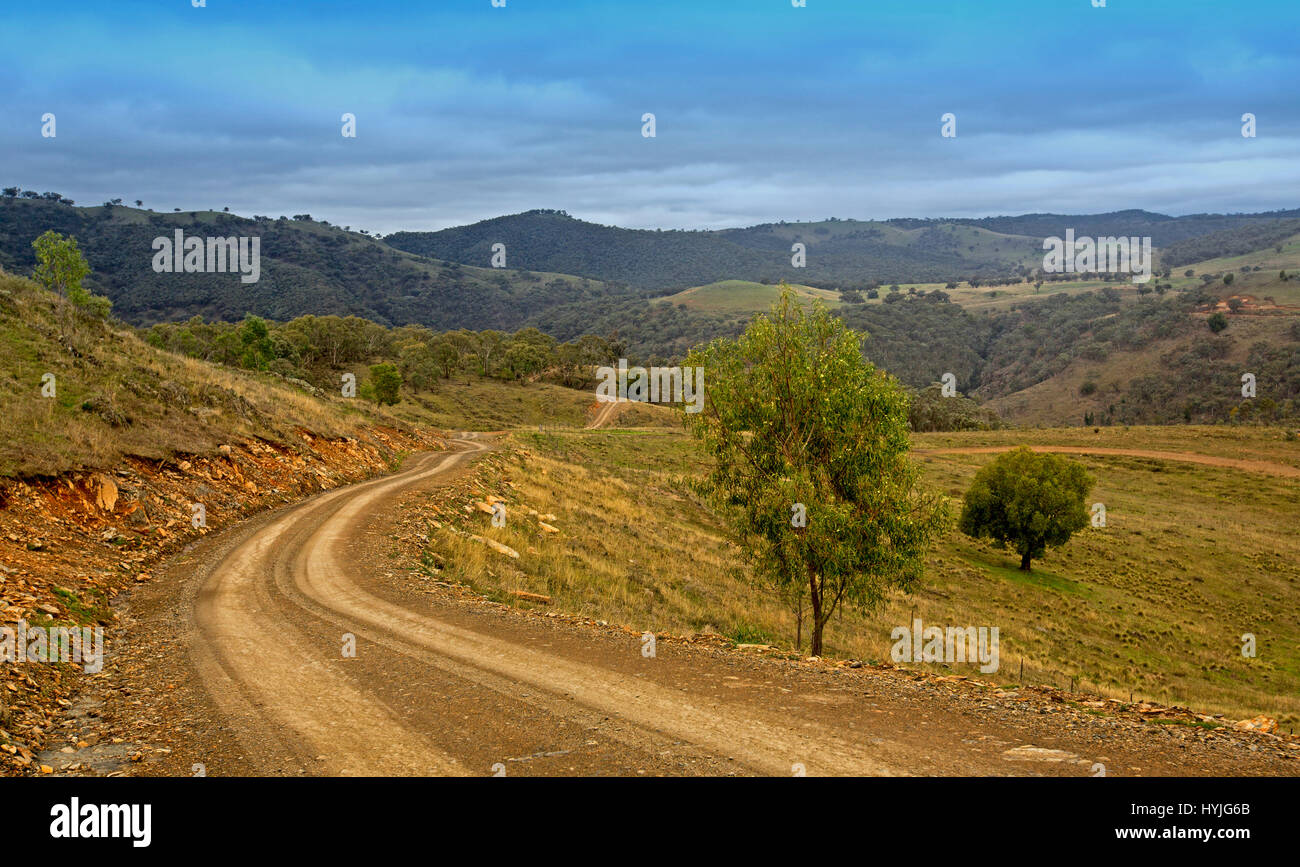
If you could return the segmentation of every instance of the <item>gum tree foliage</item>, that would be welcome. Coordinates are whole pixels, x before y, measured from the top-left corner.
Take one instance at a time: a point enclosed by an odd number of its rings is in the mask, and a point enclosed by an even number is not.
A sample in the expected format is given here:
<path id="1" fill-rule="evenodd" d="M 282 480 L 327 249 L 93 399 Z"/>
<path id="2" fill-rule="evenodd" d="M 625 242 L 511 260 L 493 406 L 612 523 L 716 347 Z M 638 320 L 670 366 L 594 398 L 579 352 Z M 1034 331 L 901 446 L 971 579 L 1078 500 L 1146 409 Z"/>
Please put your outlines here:
<path id="1" fill-rule="evenodd" d="M 458 366 L 460 355 L 456 347 L 452 342 L 445 339 L 438 339 L 433 343 L 431 350 L 432 358 L 445 379 L 450 377 Z"/>
<path id="2" fill-rule="evenodd" d="M 51 230 L 43 233 L 33 243 L 37 263 L 32 276 L 47 289 L 66 296 L 76 310 L 95 319 L 106 319 L 111 309 L 111 302 L 106 298 L 94 295 L 82 287 L 82 281 L 90 274 L 91 270 L 74 237 L 67 237 Z"/>
<path id="3" fill-rule="evenodd" d="M 1094 482 L 1081 464 L 1053 454 L 1038 454 L 1027 446 L 1003 454 L 979 471 L 966 495 L 959 523 L 960 530 L 969 536 L 991 538 L 999 548 L 1010 547 L 1021 555 L 1020 570 L 1030 571 L 1032 558 L 1043 558 L 1047 547 L 1064 545 L 1074 533 L 1088 525 L 1090 517 L 1085 502 Z"/>
<path id="4" fill-rule="evenodd" d="M 417 392 L 432 390 L 440 373 L 437 359 L 434 351 L 428 342 L 411 342 L 401 348 L 399 355 L 399 362 L 406 384 L 413 390 Z"/>
<path id="5" fill-rule="evenodd" d="M 397 403 L 399 399 L 399 393 L 402 382 L 402 376 L 396 365 L 389 363 L 381 363 L 370 366 L 370 380 L 369 385 L 376 403 L 382 405 L 392 405 Z"/>
<path id="6" fill-rule="evenodd" d="M 37 265 L 34 271 L 34 278 L 47 289 L 69 297 L 73 289 L 80 289 L 82 280 L 90 275 L 90 268 L 79 249 L 75 238 L 67 237 L 51 230 L 44 233 L 35 240 L 32 245 L 36 252 Z"/>
<path id="7" fill-rule="evenodd" d="M 920 579 L 927 545 L 948 521 L 944 501 L 915 489 L 919 471 L 908 458 L 908 396 L 898 382 L 863 359 L 860 337 L 820 305 L 806 313 L 787 286 L 769 314 L 757 317 L 737 340 L 719 339 L 691 353 L 686 364 L 705 368 L 706 401 L 703 412 L 685 415 L 688 427 L 714 461 L 704 488 L 728 514 L 755 563 L 785 600 L 795 600 L 801 613 L 806 599 L 811 610 L 811 653 L 822 653 L 824 627 L 840 604 L 876 607 L 891 587 L 910 588 Z M 796 519 L 800 504 L 807 513 L 804 527 Z"/>
<path id="8" fill-rule="evenodd" d="M 271 338 L 267 323 L 259 317 L 247 315 L 237 332 L 239 365 L 247 369 L 263 371 L 276 356 L 276 347 Z"/>
<path id="9" fill-rule="evenodd" d="M 913 432 L 988 430 L 998 429 L 1004 426 L 994 411 L 985 408 L 963 395 L 944 397 L 941 384 L 934 383 L 924 389 L 912 392 L 909 413 L 909 424 Z"/>
<path id="10" fill-rule="evenodd" d="M 556 343 L 555 339 L 535 328 L 529 327 L 515 333 L 507 345 L 503 358 L 505 370 L 513 379 L 522 381 L 543 371 L 551 361 Z"/>

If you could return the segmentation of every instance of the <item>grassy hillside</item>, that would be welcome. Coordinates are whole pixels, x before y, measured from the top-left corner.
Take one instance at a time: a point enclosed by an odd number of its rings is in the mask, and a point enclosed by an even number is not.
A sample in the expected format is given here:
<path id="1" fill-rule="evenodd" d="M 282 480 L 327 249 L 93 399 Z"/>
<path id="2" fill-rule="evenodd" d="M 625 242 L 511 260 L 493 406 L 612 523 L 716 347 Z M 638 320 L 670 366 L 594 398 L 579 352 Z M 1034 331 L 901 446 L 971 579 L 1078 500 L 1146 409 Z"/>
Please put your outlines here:
<path id="1" fill-rule="evenodd" d="M 691 309 L 715 313 L 732 314 L 748 314 L 767 310 L 780 295 L 780 286 L 740 280 L 727 280 L 691 288 L 661 299 L 657 303 L 681 304 Z M 840 304 L 840 293 L 796 284 L 789 284 L 799 297 L 810 302 L 815 299 L 819 299 L 832 306 Z"/>
<path id="2" fill-rule="evenodd" d="M 1173 267 L 1181 267 L 1187 264 L 1228 256 L 1236 256 L 1261 250 L 1282 243 L 1288 238 L 1300 231 L 1300 219 L 1291 218 L 1250 223 L 1199 237 L 1186 239 L 1169 245 L 1163 250 L 1160 257 L 1163 264 Z"/>
<path id="3" fill-rule="evenodd" d="M 987 371 L 976 394 L 1005 417 L 1027 424 L 1080 424 L 1090 415 L 1097 424 L 1245 420 L 1296 417 L 1300 392 L 1300 278 L 1282 278 L 1282 273 L 1300 273 L 1300 235 L 1291 235 L 1250 253 L 1193 263 L 1158 281 L 1171 288 L 1162 294 L 1139 294 L 1140 287 L 1112 284 L 1120 302 L 1090 311 L 1085 298 L 1025 298 L 993 321 L 1002 333 L 987 355 Z M 1246 371 L 1257 377 L 1257 400 L 1242 399 L 1241 376 Z M 1225 316 L 1226 328 L 1218 335 L 1209 329 L 1209 317 L 1217 311 Z"/>
<path id="4" fill-rule="evenodd" d="M 583 428 L 594 414 L 595 398 L 594 391 L 581 391 L 543 382 L 525 386 L 478 378 L 455 377 L 439 385 L 435 391 L 407 396 L 397 408 L 399 414 L 405 408 L 429 423 L 442 428 L 460 430 L 496 431 L 541 425 L 548 428 L 558 426 Z"/>
<path id="5" fill-rule="evenodd" d="M 25 279 L 0 271 L 0 374 L 5 382 L 0 394 L 0 413 L 5 419 L 6 434 L 0 446 L 0 476 L 50 474 L 82 467 L 109 467 L 127 454 L 158 459 L 179 452 L 202 454 L 234 439 L 253 437 L 282 442 L 293 441 L 299 428 L 327 437 L 357 436 L 369 423 L 393 423 L 393 416 L 357 404 L 318 398 L 279 381 L 155 350 L 124 325 L 80 319 L 68 311 L 66 301 Z M 54 396 L 42 397 L 42 383 L 48 373 L 54 376 Z"/>
<path id="6" fill-rule="evenodd" d="M 829 654 L 887 662 L 892 628 L 920 616 L 927 624 L 999 626 L 1001 633 L 1000 683 L 1017 683 L 1023 660 L 1026 682 L 1068 685 L 1071 676 L 1105 694 L 1181 703 L 1244 718 L 1263 711 L 1292 726 L 1300 719 L 1300 623 L 1291 615 L 1300 599 L 1300 492 L 1292 479 L 1187 463 L 1120 456 L 1079 457 L 1098 481 L 1092 497 L 1108 508 L 1108 528 L 1086 530 L 1021 574 L 1015 557 L 953 531 L 938 543 L 919 593 L 894 597 L 879 613 L 838 615 L 828 628 Z M 511 514 L 550 513 L 559 534 L 544 533 L 532 520 L 509 521 L 503 529 L 492 528 L 486 514 L 441 506 L 441 531 L 430 525 L 426 569 L 441 563 L 439 575 L 515 605 L 514 590 L 549 595 L 555 609 L 603 619 L 640 631 L 717 632 L 743 643 L 769 643 L 793 649 L 795 614 L 752 580 L 743 555 L 688 484 L 701 470 L 700 457 L 686 434 L 663 429 L 516 433 L 513 457 L 494 463 L 481 489 L 505 497 Z M 1107 443 L 1170 451 L 1238 452 L 1300 465 L 1300 445 L 1286 442 L 1277 429 L 1134 428 L 1107 436 Z M 926 485 L 957 498 L 989 454 L 919 455 Z M 992 432 L 916 435 L 916 445 L 929 448 L 1078 439 L 1080 431 Z M 444 521 L 512 546 L 522 556 L 515 562 L 446 529 Z M 1240 635 L 1256 634 L 1260 655 L 1250 660 L 1240 655 Z M 979 677 L 972 667 L 957 665 L 954 670 Z"/>

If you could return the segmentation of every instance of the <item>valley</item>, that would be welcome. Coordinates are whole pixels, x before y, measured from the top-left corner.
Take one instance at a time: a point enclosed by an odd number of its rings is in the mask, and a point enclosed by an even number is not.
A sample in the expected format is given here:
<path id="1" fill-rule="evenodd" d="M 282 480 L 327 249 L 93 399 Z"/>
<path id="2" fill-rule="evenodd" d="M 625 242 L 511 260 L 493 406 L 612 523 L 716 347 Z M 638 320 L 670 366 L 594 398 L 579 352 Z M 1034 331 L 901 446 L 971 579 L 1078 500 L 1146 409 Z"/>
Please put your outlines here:
<path id="1" fill-rule="evenodd" d="M 186 760 L 219 773 L 482 773 L 503 763 L 510 772 L 772 774 L 799 762 L 827 773 L 1076 773 L 1119 754 L 1128 773 L 1296 773 L 1300 628 L 1292 614 L 1297 587 L 1300 450 L 1296 429 L 1300 320 L 1289 272 L 1300 271 L 1300 234 L 1266 248 L 1159 271 L 1149 286 L 1107 279 L 977 279 L 849 289 L 791 285 L 800 306 L 826 305 L 864 335 L 865 356 L 903 381 L 936 426 L 911 435 L 923 487 L 956 505 L 981 466 L 1018 445 L 1071 456 L 1091 473 L 1107 519 L 1021 573 L 1012 554 L 948 529 L 926 557 L 923 585 L 870 611 L 842 610 L 828 626 L 825 659 L 806 659 L 805 610 L 759 587 L 741 546 L 695 490 L 705 465 L 675 410 L 635 401 L 601 404 L 599 367 L 622 358 L 665 369 L 695 343 L 737 333 L 783 291 L 779 285 L 731 278 L 660 295 L 578 276 L 481 270 L 389 252 L 375 238 L 346 239 L 353 268 L 378 255 L 403 268 L 455 270 L 542 305 L 511 331 L 430 326 L 323 314 L 131 324 L 67 312 L 61 300 L 20 276 L 0 274 L 8 418 L 0 539 L 6 614 L 38 624 L 104 625 L 109 647 L 107 674 L 87 679 L 59 668 L 17 672 L 0 720 L 12 773 L 183 773 Z M 955 714 L 983 728 L 975 741 L 948 744 L 896 730 L 852 747 L 853 717 L 767 717 L 776 682 L 809 707 L 843 705 L 840 683 L 911 719 Z M 375 657 L 358 670 L 407 670 L 428 694 L 472 696 L 476 714 L 511 713 L 526 726 L 456 745 L 457 721 L 413 706 L 408 692 L 338 668 L 327 650 L 341 628 Z M 999 624 L 1000 666 L 890 661 L 893 629 L 916 622 Z M 255 596 L 294 622 L 269 665 L 240 670 L 228 623 Z M 655 679 L 633 651 L 651 637 L 673 673 L 653 689 L 685 689 L 693 698 L 654 720 L 633 700 L 629 677 Z M 295 220 L 264 244 L 264 283 L 284 267 L 284 232 L 347 238 L 335 228 Z M 383 709 L 342 729 L 317 717 L 319 697 Z M 311 557 L 329 539 L 340 560 L 328 568 L 366 586 L 321 583 Z M 963 399 L 930 405 L 929 387 L 951 371 Z M 734 677 L 762 686 L 721 704 L 711 684 Z M 1068 714 L 1067 732 L 1030 726 L 1024 711 Z M 115 294 L 96 251 L 115 235 L 92 230 L 97 289 Z M 1148 732 L 1172 738 L 1195 759 L 1175 762 Z M 768 719 L 760 743 L 725 719 Z M 195 619 L 183 653 L 166 625 L 179 620 Z M 391 402 L 376 392 L 388 366 L 401 385 Z M 1258 398 L 1240 396 L 1241 371 L 1256 375 Z M 1021 764 L 1023 749 L 1058 756 L 1049 764 Z M 568 660 L 517 643 L 530 634 Z M 192 503 L 202 501 L 209 525 L 191 526 Z M 219 586 L 230 604 L 195 607 Z M 36 398 L 47 373 L 58 386 L 53 399 Z M 798 728 L 825 727 L 815 749 Z M 929 229 L 895 231 L 904 247 Z M 228 216 L 214 213 L 210 234 L 226 231 Z M 341 375 L 356 381 L 355 397 L 337 388 Z"/>

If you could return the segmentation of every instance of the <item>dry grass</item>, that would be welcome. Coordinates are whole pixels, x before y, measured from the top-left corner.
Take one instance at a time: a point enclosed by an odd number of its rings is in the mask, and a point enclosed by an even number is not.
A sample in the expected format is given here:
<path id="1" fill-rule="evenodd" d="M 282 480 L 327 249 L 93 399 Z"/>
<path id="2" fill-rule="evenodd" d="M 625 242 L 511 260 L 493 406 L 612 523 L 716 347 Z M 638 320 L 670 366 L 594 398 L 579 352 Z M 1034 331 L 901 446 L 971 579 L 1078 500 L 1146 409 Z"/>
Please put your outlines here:
<path id="1" fill-rule="evenodd" d="M 63 299 L 22 278 L 0 272 L 0 412 L 6 420 L 6 436 L 0 447 L 0 476 L 49 475 L 80 468 L 114 466 L 125 454 L 159 459 L 178 453 L 203 453 L 234 439 L 255 437 L 287 442 L 298 427 L 326 437 L 359 436 L 368 424 L 395 423 L 393 416 L 355 402 L 317 398 L 268 376 L 251 374 L 160 351 L 142 342 L 129 327 L 77 318 Z M 42 397 L 42 379 L 47 373 L 55 375 L 55 396 Z"/>
<path id="2" fill-rule="evenodd" d="M 1120 457 L 1081 457 L 1098 482 L 1093 497 L 1108 506 L 1108 528 L 1086 530 L 1022 574 L 1014 556 L 952 532 L 935 547 L 921 592 L 895 596 L 879 612 L 838 614 L 828 629 L 828 654 L 877 661 L 889 660 L 891 630 L 919 616 L 927 625 L 999 627 L 1001 642 L 1000 682 L 1028 681 L 1068 686 L 1072 677 L 1084 688 L 1118 697 L 1148 698 L 1241 717 L 1265 712 L 1292 726 L 1300 719 L 1300 626 L 1294 614 L 1300 591 L 1300 496 L 1293 481 L 1207 467 Z M 487 488 L 508 499 L 508 526 L 496 531 L 481 511 L 465 518 L 463 526 L 517 549 L 518 562 L 447 531 L 434 534 L 432 548 L 446 557 L 448 575 L 507 602 L 513 589 L 552 595 L 556 608 L 643 630 L 679 632 L 716 631 L 739 641 L 794 646 L 794 614 L 765 587 L 753 583 L 742 552 L 685 483 L 701 469 L 694 446 L 684 434 L 663 430 L 602 430 L 515 434 L 520 454 L 494 465 Z M 927 484 L 957 498 L 990 455 L 952 455 L 921 458 Z M 1126 433 L 1124 442 L 1149 449 L 1178 451 L 1197 430 L 1156 428 Z M 1266 431 L 1244 430 L 1241 446 L 1263 457 L 1274 442 Z M 540 531 L 527 509 L 556 515 L 557 537 Z M 1242 657 L 1240 635 L 1249 632 L 1257 636 L 1258 658 Z M 998 432 L 1000 440 L 1042 441 L 1045 432 Z M 979 677 L 973 666 L 953 668 Z M 1217 436 L 1207 442 L 1228 449 Z"/>

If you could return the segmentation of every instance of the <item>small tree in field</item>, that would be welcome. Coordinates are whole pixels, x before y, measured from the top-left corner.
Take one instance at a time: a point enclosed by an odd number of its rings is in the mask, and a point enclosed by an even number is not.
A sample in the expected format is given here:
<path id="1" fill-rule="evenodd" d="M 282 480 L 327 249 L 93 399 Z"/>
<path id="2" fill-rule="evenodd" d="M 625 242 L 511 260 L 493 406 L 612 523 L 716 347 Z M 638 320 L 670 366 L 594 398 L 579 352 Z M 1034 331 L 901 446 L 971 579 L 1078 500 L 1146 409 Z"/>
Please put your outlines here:
<path id="1" fill-rule="evenodd" d="M 370 366 L 370 384 L 375 402 L 379 404 L 395 405 L 398 401 L 402 377 L 400 371 L 393 363 L 382 363 Z"/>
<path id="2" fill-rule="evenodd" d="M 1043 557 L 1047 547 L 1063 545 L 1075 533 L 1090 523 L 1085 500 L 1094 482 L 1082 465 L 1057 455 L 1037 453 L 1023 446 L 1002 455 L 979 471 L 966 495 L 959 524 L 961 531 L 973 537 L 990 537 L 998 547 L 1011 547 L 1021 555 L 1020 570 L 1030 571 L 1031 559 Z"/>
<path id="3" fill-rule="evenodd" d="M 91 270 L 74 237 L 66 237 L 54 231 L 46 231 L 34 241 L 32 245 L 36 252 L 37 264 L 32 276 L 45 288 L 65 296 L 77 311 L 92 318 L 103 319 L 109 315 L 112 305 L 108 298 L 94 295 L 82 287 L 81 282 L 90 274 Z M 71 323 L 66 313 L 61 314 L 65 328 Z"/>
<path id="4" fill-rule="evenodd" d="M 786 286 L 780 299 L 736 340 L 720 339 L 691 353 L 686 364 L 704 369 L 705 401 L 702 412 L 684 414 L 688 426 L 715 461 L 704 487 L 727 512 L 758 570 L 773 584 L 779 596 L 803 612 L 805 600 L 811 615 L 811 653 L 822 654 L 824 626 L 841 603 L 875 607 L 892 587 L 910 588 L 920 577 L 928 543 L 945 524 L 947 515 L 942 498 L 917 492 L 918 469 L 909 461 L 908 397 L 898 382 L 863 359 L 859 337 L 819 304 L 808 314 Z"/>
<path id="5" fill-rule="evenodd" d="M 51 230 L 44 233 L 31 244 L 36 252 L 37 264 L 33 274 L 34 278 L 47 289 L 69 296 L 76 290 L 80 290 L 82 280 L 89 275 L 91 269 L 80 251 L 75 238 L 65 236 Z"/>

